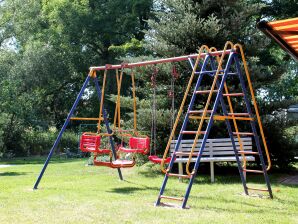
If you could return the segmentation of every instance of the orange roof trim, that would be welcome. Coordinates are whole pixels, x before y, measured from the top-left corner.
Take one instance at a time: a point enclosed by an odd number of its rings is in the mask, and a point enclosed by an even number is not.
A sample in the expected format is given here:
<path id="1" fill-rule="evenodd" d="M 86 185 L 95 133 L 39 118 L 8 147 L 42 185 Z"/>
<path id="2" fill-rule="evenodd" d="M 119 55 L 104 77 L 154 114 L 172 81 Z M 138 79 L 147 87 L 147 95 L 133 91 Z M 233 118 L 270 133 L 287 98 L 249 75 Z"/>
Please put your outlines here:
<path id="1" fill-rule="evenodd" d="M 276 42 L 288 53 L 297 61 L 298 61 L 298 17 L 294 18 L 270 22 L 262 21 L 257 24 L 257 27 L 268 36 Z"/>

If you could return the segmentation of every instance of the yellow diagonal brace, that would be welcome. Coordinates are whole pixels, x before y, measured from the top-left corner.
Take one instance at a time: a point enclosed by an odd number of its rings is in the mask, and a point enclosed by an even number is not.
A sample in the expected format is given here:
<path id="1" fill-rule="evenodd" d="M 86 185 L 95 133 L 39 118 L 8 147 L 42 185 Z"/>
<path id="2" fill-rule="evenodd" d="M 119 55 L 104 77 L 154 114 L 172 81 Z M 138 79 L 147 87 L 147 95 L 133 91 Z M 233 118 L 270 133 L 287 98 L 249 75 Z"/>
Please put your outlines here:
<path id="1" fill-rule="evenodd" d="M 164 152 L 163 158 L 161 162 L 161 168 L 162 172 L 166 173 L 167 172 L 165 168 L 164 169 L 165 162 L 166 157 L 167 159 L 168 152 L 170 148 L 171 142 L 175 134 L 176 129 L 178 125 L 185 103 L 193 81 L 197 67 L 199 63 L 201 56 L 201 54 L 205 51 L 209 49 L 208 46 L 204 45 L 200 47 L 196 61 L 190 78 L 181 104 L 174 124 L 173 127 L 172 131 L 167 144 L 166 148 Z"/>
<path id="2" fill-rule="evenodd" d="M 117 91 L 116 106 L 115 110 L 114 121 L 114 131 L 116 128 L 116 124 L 118 121 L 118 129 L 121 129 L 121 100 L 120 102 L 121 95 L 120 97 L 122 83 L 123 75 L 123 69 L 122 67 L 120 74 L 120 78 L 119 75 L 118 69 L 116 69 L 116 73 Z"/>
<path id="3" fill-rule="evenodd" d="M 105 91 L 106 81 L 107 71 L 108 71 L 107 68 L 104 72 L 104 75 L 101 95 L 101 99 L 99 111 L 99 117 L 100 119 L 100 117 L 104 117 L 102 116 L 103 112 L 104 97 Z M 97 129 L 97 133 L 100 133 L 101 125 L 101 120 L 99 119 L 98 122 Z"/>
<path id="4" fill-rule="evenodd" d="M 137 130 L 137 110 L 136 106 L 137 108 L 136 102 L 137 104 L 136 99 L 136 93 L 135 82 L 135 78 L 133 70 L 131 72 L 132 87 L 133 101 L 133 105 L 134 121 L 134 134 L 137 135 L 138 135 Z"/>
<path id="5" fill-rule="evenodd" d="M 199 126 L 197 130 L 197 132 L 195 136 L 191 151 L 189 155 L 188 161 L 186 165 L 186 171 L 188 175 L 192 175 L 196 172 L 195 171 L 194 169 L 191 173 L 189 169 L 189 168 L 196 145 L 199 135 L 201 135 L 201 130 L 206 116 L 207 112 L 216 84 L 222 65 L 224 57 L 225 57 L 228 46 L 230 46 L 232 50 L 233 48 L 233 42 L 232 44 L 229 40 L 225 45 L 220 60 L 218 64 L 218 66 L 211 88 L 209 96 L 208 96 L 206 104 L 203 111 L 202 118 L 200 121 Z"/>
<path id="6" fill-rule="evenodd" d="M 248 83 L 249 88 L 256 115 L 263 143 L 266 154 L 268 166 L 267 167 L 267 171 L 270 170 L 271 166 L 271 161 L 265 137 L 263 130 L 262 124 L 259 113 L 258 108 L 253 89 L 252 84 L 245 57 L 242 45 L 238 44 L 237 43 L 234 47 L 235 50 L 239 49 L 241 54 L 242 59 L 245 72 Z"/>
<path id="7" fill-rule="evenodd" d="M 233 124 L 235 129 L 235 131 L 237 134 L 237 138 L 239 143 L 240 149 L 240 151 L 243 151 L 243 145 L 237 124 L 237 122 L 234 115 L 232 115 Z M 230 112 L 231 113 L 233 114 L 234 112 L 231 100 L 229 95 L 227 95 L 227 99 Z M 228 87 L 225 81 L 224 86 L 224 90 L 226 94 L 229 94 Z M 246 168 L 246 157 L 247 156 L 243 155 L 243 168 Z M 215 48 L 211 48 L 210 51 L 217 51 L 217 49 Z M 219 60 L 220 62 L 219 56 L 215 56 L 219 64 Z M 222 70 L 222 66 L 220 69 Z"/>

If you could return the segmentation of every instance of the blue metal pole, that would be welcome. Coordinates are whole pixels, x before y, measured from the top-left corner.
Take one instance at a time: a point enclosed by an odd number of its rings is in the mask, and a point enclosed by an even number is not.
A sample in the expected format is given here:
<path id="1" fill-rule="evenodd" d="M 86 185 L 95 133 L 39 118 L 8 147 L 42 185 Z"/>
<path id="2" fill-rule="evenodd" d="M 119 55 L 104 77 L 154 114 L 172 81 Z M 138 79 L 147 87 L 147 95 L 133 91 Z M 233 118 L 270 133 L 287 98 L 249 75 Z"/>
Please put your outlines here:
<path id="1" fill-rule="evenodd" d="M 269 178 L 267 172 L 265 163 L 259 139 L 256 128 L 255 121 L 250 121 L 251 127 L 253 131 L 257 149 L 259 154 L 260 160 L 262 166 L 264 177 L 268 190 L 270 198 L 273 198 L 273 196 Z M 243 80 L 242 73 L 240 67 L 239 59 L 237 57 L 235 58 L 236 62 L 236 67 L 239 77 L 240 82 L 241 84 L 242 90 L 244 94 L 244 99 L 246 106 L 246 108 L 251 117 L 252 117 L 252 112 L 249 99 L 248 100 L 247 91 L 245 85 L 244 78 Z"/>
<path id="2" fill-rule="evenodd" d="M 217 96 L 216 97 L 212 111 L 210 115 L 210 119 L 207 126 L 206 131 L 203 138 L 199 152 L 199 154 L 196 160 L 195 166 L 194 167 L 194 171 L 195 171 L 191 178 L 186 191 L 183 202 L 182 203 L 182 208 L 185 208 L 187 202 L 192 186 L 194 179 L 196 175 L 197 170 L 199 166 L 201 157 L 202 157 L 203 151 L 205 147 L 206 142 L 208 138 L 211 128 L 213 124 L 213 118 L 218 106 L 220 98 L 220 94 L 219 93 L 222 92 L 224 85 L 225 80 L 227 76 L 227 74 L 230 68 L 232 59 L 234 53 L 231 53 L 229 56 L 226 67 L 224 71 L 224 74 L 221 81 L 220 87 L 219 87 Z"/>
<path id="3" fill-rule="evenodd" d="M 196 96 L 195 91 L 198 89 L 203 78 L 203 74 L 200 74 L 198 79 L 196 83 L 195 89 L 194 91 L 185 117 L 175 146 L 175 153 L 179 149 L 183 134 L 181 132 L 185 130 L 186 127 L 188 122 L 189 114 L 188 112 L 192 109 Z M 163 193 L 165 189 L 167 183 L 168 177 L 166 173 L 159 193 L 159 194 L 158 198 L 155 204 L 157 207 L 160 203 L 161 198 L 160 197 Z M 176 155 L 174 153 L 171 158 L 170 162 L 168 166 L 168 169 L 171 170 L 175 160 Z M 200 71 L 201 72 L 205 69 L 208 59 L 209 56 L 206 56 Z M 193 63 L 190 58 L 189 61 L 189 62 L 192 68 L 193 70 L 194 68 L 194 67 Z"/>
<path id="4" fill-rule="evenodd" d="M 112 132 L 112 130 L 110 128 L 109 123 L 107 119 L 107 115 L 106 111 L 103 105 L 103 116 L 106 127 L 108 134 L 111 134 Z M 113 156 L 116 161 L 117 157 L 117 156 L 115 148 L 114 141 L 112 136 L 109 136 L 109 139 L 113 155 Z M 97 77 L 93 78 L 95 85 L 98 95 L 99 99 L 100 102 L 101 100 L 101 90 L 99 86 Z M 123 180 L 123 175 L 122 177 L 121 169 L 119 168 L 117 168 L 118 173 L 120 180 Z"/>
<path id="5" fill-rule="evenodd" d="M 245 177 L 244 179 L 243 171 L 239 157 L 235 142 L 234 138 L 233 133 L 229 119 L 225 119 L 225 121 L 231 141 L 235 155 L 236 160 L 238 167 L 238 169 L 240 176 L 244 189 L 245 194 L 248 195 L 248 192 Z M 220 92 L 220 103 L 222 107 L 223 113 L 226 116 L 228 116 L 228 114 L 226 106 L 224 101 L 222 92 Z M 211 61 L 211 66 L 214 70 L 215 69 L 214 60 L 213 58 Z M 234 55 L 234 60 L 236 64 L 236 61 L 237 56 L 235 53 Z M 219 86 L 219 82 L 217 81 L 216 85 Z"/>
<path id="6" fill-rule="evenodd" d="M 37 189 L 40 181 L 42 179 L 43 175 L 54 152 L 57 146 L 60 141 L 63 134 L 67 126 L 74 111 L 77 106 L 78 103 L 83 94 L 84 91 L 90 79 L 90 76 L 88 75 L 73 105 L 58 135 L 50 151 L 42 169 L 34 186 L 33 189 Z"/>

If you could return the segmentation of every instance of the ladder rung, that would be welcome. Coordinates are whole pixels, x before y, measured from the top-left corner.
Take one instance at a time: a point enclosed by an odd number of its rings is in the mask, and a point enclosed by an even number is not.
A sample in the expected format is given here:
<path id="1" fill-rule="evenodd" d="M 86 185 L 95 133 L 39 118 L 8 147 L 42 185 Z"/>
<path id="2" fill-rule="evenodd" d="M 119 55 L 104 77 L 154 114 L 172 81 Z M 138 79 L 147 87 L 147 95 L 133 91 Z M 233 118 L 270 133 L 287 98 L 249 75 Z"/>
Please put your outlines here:
<path id="1" fill-rule="evenodd" d="M 268 191 L 268 189 L 261 189 L 255 188 L 247 187 L 248 190 L 263 191 L 269 192 Z"/>
<path id="2" fill-rule="evenodd" d="M 177 151 L 179 152 L 175 152 L 176 156 L 187 156 L 191 153 L 189 152 L 185 152 Z M 200 153 L 194 153 L 191 155 L 196 156 L 200 155 L 198 154 Z"/>
<path id="3" fill-rule="evenodd" d="M 168 199 L 171 200 L 182 201 L 185 199 L 183 197 L 181 198 L 169 196 L 161 195 L 160 198 Z"/>
<path id="4" fill-rule="evenodd" d="M 226 116 L 218 115 L 214 115 L 213 118 L 215 120 L 220 120 L 225 121 L 223 120 L 228 119 L 243 120 L 252 121 L 255 119 L 248 117 L 238 117 Z M 200 116 L 189 116 L 190 119 L 193 119 L 198 120 L 203 118 Z M 205 117 L 206 120 L 211 118 L 209 117 Z"/>
<path id="5" fill-rule="evenodd" d="M 226 93 L 224 94 L 222 95 L 224 96 L 244 96 L 244 93 Z"/>
<path id="6" fill-rule="evenodd" d="M 237 134 L 241 135 L 254 136 L 254 133 L 246 132 L 233 132 L 233 135 L 239 135 Z"/>
<path id="7" fill-rule="evenodd" d="M 104 120 L 104 118 L 103 117 L 99 118 L 94 118 L 80 117 L 71 117 L 70 120 L 86 120 L 95 121 Z"/>
<path id="8" fill-rule="evenodd" d="M 198 90 L 200 91 L 195 91 L 196 94 L 207 94 L 211 92 L 212 91 L 210 90 Z M 213 90 L 212 92 L 218 92 L 218 90 Z"/>
<path id="9" fill-rule="evenodd" d="M 167 173 L 167 176 L 170 176 L 182 178 L 187 178 L 188 179 L 192 177 L 188 175 L 186 175 L 172 173 Z"/>
<path id="10" fill-rule="evenodd" d="M 238 154 L 243 154 L 254 155 L 258 155 L 259 153 L 258 152 L 246 151 L 238 151 Z"/>
<path id="11" fill-rule="evenodd" d="M 216 74 L 217 70 L 211 70 L 209 71 L 195 72 L 195 74 L 210 74 L 214 76 Z M 226 74 L 230 75 L 238 75 L 238 73 L 236 72 L 230 72 Z M 219 74 L 217 75 L 224 75 L 225 70 L 219 70 Z"/>
<path id="12" fill-rule="evenodd" d="M 238 75 L 238 73 L 234 72 L 229 72 L 231 73 L 227 73 L 227 75 Z M 225 74 L 222 72 L 221 73 L 217 74 L 221 76 Z M 216 73 L 215 72 L 212 74 L 213 77 Z"/>
<path id="13" fill-rule="evenodd" d="M 197 134 L 197 131 L 182 131 L 181 134 Z M 200 131 L 199 134 L 204 134 L 207 132 L 203 131 Z"/>
<path id="14" fill-rule="evenodd" d="M 209 74 L 210 73 L 214 74 L 218 71 L 216 70 L 209 70 L 211 71 L 206 71 L 198 72 L 198 74 Z M 220 73 L 221 71 L 221 73 L 225 71 L 223 70 L 219 70 Z"/>
<path id="15" fill-rule="evenodd" d="M 247 172 L 256 173 L 264 173 L 264 171 L 260 170 L 255 170 L 247 169 L 243 169 L 243 172 Z"/>
<path id="16" fill-rule="evenodd" d="M 187 113 L 192 114 L 200 114 L 204 112 L 204 110 L 198 110 L 196 111 L 190 111 Z M 207 113 L 212 113 L 212 110 L 206 110 Z"/>
<path id="17" fill-rule="evenodd" d="M 250 116 L 250 114 L 248 113 L 228 113 L 229 116 Z"/>

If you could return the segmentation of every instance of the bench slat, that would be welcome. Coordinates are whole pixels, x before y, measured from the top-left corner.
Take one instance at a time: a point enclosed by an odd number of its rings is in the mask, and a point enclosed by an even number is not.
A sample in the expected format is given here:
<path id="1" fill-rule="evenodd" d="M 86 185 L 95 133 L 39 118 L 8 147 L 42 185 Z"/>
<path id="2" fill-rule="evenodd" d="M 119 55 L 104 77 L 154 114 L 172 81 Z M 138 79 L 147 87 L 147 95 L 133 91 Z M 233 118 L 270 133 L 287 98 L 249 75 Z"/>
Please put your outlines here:
<path id="1" fill-rule="evenodd" d="M 202 157 L 200 161 L 201 162 L 235 162 L 236 160 L 236 159 L 233 155 L 231 158 L 231 156 L 229 157 Z M 175 162 L 177 163 L 181 162 L 182 163 L 186 163 L 188 160 L 188 158 L 176 158 Z M 255 161 L 255 157 L 251 156 L 246 156 L 246 161 Z M 191 161 L 191 162 L 195 162 L 196 160 L 196 158 L 192 158 Z M 243 161 L 243 157 L 239 156 L 240 161 Z"/>
<path id="2" fill-rule="evenodd" d="M 232 143 L 228 144 L 207 144 L 206 143 L 205 148 L 213 147 L 211 148 L 220 148 L 224 146 L 231 147 L 233 147 Z M 179 147 L 186 148 L 191 148 L 192 146 L 192 144 L 187 144 L 181 143 Z M 173 149 L 175 148 L 176 144 L 171 144 L 170 148 Z M 250 146 L 251 148 L 252 144 L 241 144 L 245 147 L 246 146 Z M 196 148 L 200 148 L 201 146 L 201 144 L 196 144 Z M 240 147 L 241 146 L 237 143 L 236 145 L 235 143 L 236 147 Z"/>
<path id="3" fill-rule="evenodd" d="M 210 156 L 210 155 L 214 156 L 218 156 L 231 155 L 235 155 L 234 152 L 235 151 L 230 150 L 232 151 L 226 151 L 220 152 L 222 151 L 216 152 L 205 152 L 204 150 L 203 155 L 204 156 Z M 252 151 L 250 150 L 245 150 L 250 152 Z M 187 153 L 190 151 L 184 151 L 182 152 L 187 152 Z M 176 156 L 179 157 L 179 155 Z M 172 152 L 171 155 L 173 154 Z"/>
<path id="4" fill-rule="evenodd" d="M 229 138 L 219 138 L 215 139 L 207 139 L 207 142 L 231 142 L 231 139 Z M 243 142 L 250 141 L 251 143 L 252 139 L 249 137 L 241 137 L 241 139 Z M 190 143 L 188 142 L 192 143 L 193 141 L 193 139 L 183 139 L 182 141 L 186 143 Z M 234 141 L 237 142 L 238 142 L 238 138 L 234 138 Z M 196 142 L 202 142 L 202 139 L 200 139 Z M 177 142 L 177 140 L 173 140 L 170 142 L 175 142 L 173 143 Z"/>
<path id="5" fill-rule="evenodd" d="M 207 151 L 232 151 L 233 149 L 233 147 L 231 146 L 229 147 L 205 147 L 204 152 Z M 191 147 L 181 147 L 177 150 L 180 151 L 191 151 Z M 252 146 L 243 146 L 243 149 L 246 150 L 252 150 Z M 193 150 L 196 152 L 197 152 L 201 149 L 198 147 L 197 147 Z M 240 149 L 239 145 L 238 147 L 236 147 L 237 150 L 241 150 Z M 174 148 L 171 148 L 170 151 L 173 152 L 174 150 Z"/>
<path id="6" fill-rule="evenodd" d="M 206 141 L 206 145 L 207 144 L 222 145 L 220 144 L 227 145 L 232 144 L 232 142 L 231 141 L 215 142 Z M 192 140 L 190 141 L 182 140 L 180 144 L 193 144 L 194 141 Z M 252 141 L 242 141 L 242 144 L 252 144 Z M 175 145 L 176 143 L 176 141 L 171 141 L 171 145 Z M 201 144 L 202 143 L 201 141 L 197 141 L 196 145 L 197 144 Z M 239 142 L 235 140 L 235 142 L 234 140 L 235 144 L 239 144 Z"/>

